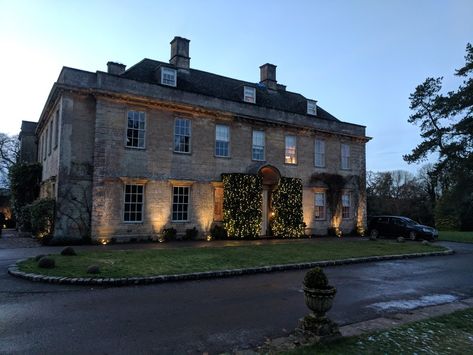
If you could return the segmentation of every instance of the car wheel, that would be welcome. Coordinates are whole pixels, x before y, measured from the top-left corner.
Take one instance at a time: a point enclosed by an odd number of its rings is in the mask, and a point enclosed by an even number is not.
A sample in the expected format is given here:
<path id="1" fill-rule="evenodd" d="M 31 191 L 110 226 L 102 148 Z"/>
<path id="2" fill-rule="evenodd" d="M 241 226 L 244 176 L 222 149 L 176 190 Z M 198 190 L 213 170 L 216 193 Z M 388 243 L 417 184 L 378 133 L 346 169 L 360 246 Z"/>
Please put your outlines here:
<path id="1" fill-rule="evenodd" d="M 417 240 L 416 239 L 416 233 L 412 231 L 409 233 L 409 238 L 413 241 Z"/>
<path id="2" fill-rule="evenodd" d="M 370 238 L 374 239 L 378 238 L 379 234 L 378 230 L 374 229 L 372 229 L 370 233 Z"/>

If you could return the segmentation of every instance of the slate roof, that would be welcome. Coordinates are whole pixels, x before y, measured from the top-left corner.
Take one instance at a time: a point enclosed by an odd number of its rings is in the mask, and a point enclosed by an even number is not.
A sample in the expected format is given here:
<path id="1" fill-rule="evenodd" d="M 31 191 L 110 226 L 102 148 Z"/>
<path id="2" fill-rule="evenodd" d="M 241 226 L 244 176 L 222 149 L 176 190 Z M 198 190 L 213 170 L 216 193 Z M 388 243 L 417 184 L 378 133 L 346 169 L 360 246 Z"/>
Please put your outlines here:
<path id="1" fill-rule="evenodd" d="M 227 100 L 239 102 L 243 102 L 243 86 L 250 86 L 256 89 L 256 105 L 299 114 L 307 115 L 307 98 L 299 94 L 280 89 L 276 90 L 268 90 L 263 84 L 247 82 L 218 75 L 194 69 L 190 69 L 186 71 L 179 71 L 177 77 L 177 89 Z M 141 61 L 124 72 L 120 76 L 125 78 L 147 83 L 161 85 L 159 77 L 156 73 L 157 69 L 162 66 L 173 68 L 171 64 L 145 58 Z M 328 120 L 339 121 L 338 119 L 317 105 L 317 117 Z"/>

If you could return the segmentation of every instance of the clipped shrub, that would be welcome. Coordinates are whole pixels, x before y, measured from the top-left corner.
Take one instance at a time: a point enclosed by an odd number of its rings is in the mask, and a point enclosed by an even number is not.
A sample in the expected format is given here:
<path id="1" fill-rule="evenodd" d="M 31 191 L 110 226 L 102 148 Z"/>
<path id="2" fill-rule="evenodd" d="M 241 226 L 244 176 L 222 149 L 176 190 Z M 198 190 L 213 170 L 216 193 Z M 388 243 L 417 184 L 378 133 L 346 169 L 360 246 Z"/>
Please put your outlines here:
<path id="1" fill-rule="evenodd" d="M 174 228 L 164 228 L 162 232 L 162 237 L 164 241 L 166 241 L 175 240 L 177 235 L 177 230 Z"/>
<path id="2" fill-rule="evenodd" d="M 312 269 L 307 272 L 304 278 L 304 285 L 306 288 L 315 289 L 326 289 L 330 287 L 328 284 L 328 280 L 324 272 L 320 267 L 317 267 Z"/>
<path id="3" fill-rule="evenodd" d="M 185 234 L 184 240 L 196 240 L 199 234 L 199 233 L 196 227 L 194 225 L 194 227 L 190 229 L 186 229 Z"/>
<path id="4" fill-rule="evenodd" d="M 405 241 L 404 237 L 398 237 L 397 240 L 398 243 L 403 243 Z"/>
<path id="5" fill-rule="evenodd" d="M 30 232 L 32 231 L 31 220 L 31 205 L 26 205 L 18 209 L 17 216 L 17 221 L 19 226 L 19 230 L 22 232 Z"/>
<path id="6" fill-rule="evenodd" d="M 90 265 L 87 269 L 87 273 L 92 274 L 99 274 L 100 272 L 100 267 L 97 265 Z"/>
<path id="7" fill-rule="evenodd" d="M 76 256 L 77 254 L 73 248 L 71 247 L 67 247 L 65 248 L 61 251 L 61 255 L 66 256 Z"/>
<path id="8" fill-rule="evenodd" d="M 227 233 L 224 227 L 219 225 L 215 225 L 211 228 L 210 232 L 212 239 L 219 240 L 227 239 Z"/>
<path id="9" fill-rule="evenodd" d="M 262 203 L 262 178 L 257 175 L 235 173 L 230 174 L 222 174 L 222 179 L 224 187 L 224 198 L 223 202 L 224 212 L 224 217 L 223 224 L 230 238 L 258 238 L 262 219 L 262 213 L 261 209 Z"/>
<path id="10" fill-rule="evenodd" d="M 47 198 L 43 199 L 40 199 L 26 206 L 22 210 L 22 218 L 26 219 L 28 215 L 32 234 L 40 239 L 52 234 L 54 227 L 55 204 L 55 200 Z M 25 220 L 22 221 L 25 223 Z"/>
<path id="11" fill-rule="evenodd" d="M 330 236 L 336 237 L 340 237 L 342 236 L 342 232 L 340 228 L 336 227 L 329 227 L 327 230 L 327 235 Z"/>
<path id="12" fill-rule="evenodd" d="M 350 235 L 353 236 L 357 236 L 362 237 L 366 236 L 366 232 L 364 228 L 361 226 L 356 226 L 351 230 Z"/>
<path id="13" fill-rule="evenodd" d="M 36 256 L 35 255 L 34 260 L 38 262 L 42 257 L 47 256 L 44 254 L 40 254 Z"/>
<path id="14" fill-rule="evenodd" d="M 302 179 L 282 177 L 277 188 L 273 193 L 272 198 L 272 204 L 274 211 L 274 217 L 271 224 L 271 231 L 275 237 L 284 238 L 298 238 L 304 236 L 305 224 L 303 221 L 302 198 Z"/>
<path id="15" fill-rule="evenodd" d="M 46 256 L 45 256 L 38 260 L 38 267 L 43 268 L 54 268 L 55 266 L 55 261 L 53 258 Z"/>
<path id="16" fill-rule="evenodd" d="M 37 199 L 39 195 L 42 170 L 41 164 L 37 163 L 32 164 L 20 163 L 16 163 L 10 167 L 9 174 L 11 193 L 11 199 L 13 211 L 17 218 L 17 222 L 21 231 L 30 231 L 29 218 L 29 214 L 25 215 L 27 225 L 22 224 L 24 220 L 22 217 L 22 208 L 27 205 L 30 204 Z"/>

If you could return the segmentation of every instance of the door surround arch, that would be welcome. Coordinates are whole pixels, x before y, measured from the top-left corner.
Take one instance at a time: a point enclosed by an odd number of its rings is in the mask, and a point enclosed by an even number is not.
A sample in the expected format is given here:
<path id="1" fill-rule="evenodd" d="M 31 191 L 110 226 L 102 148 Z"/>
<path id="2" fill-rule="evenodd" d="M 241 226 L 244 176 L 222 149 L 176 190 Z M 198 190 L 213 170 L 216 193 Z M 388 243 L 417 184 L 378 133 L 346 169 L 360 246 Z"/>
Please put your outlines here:
<path id="1" fill-rule="evenodd" d="M 271 165 L 264 165 L 258 170 L 258 174 L 262 179 L 262 183 L 263 187 L 262 192 L 262 221 L 260 231 L 260 236 L 266 236 L 271 234 L 269 226 L 273 213 L 272 208 L 272 193 L 278 185 L 281 178 L 280 170 Z"/>

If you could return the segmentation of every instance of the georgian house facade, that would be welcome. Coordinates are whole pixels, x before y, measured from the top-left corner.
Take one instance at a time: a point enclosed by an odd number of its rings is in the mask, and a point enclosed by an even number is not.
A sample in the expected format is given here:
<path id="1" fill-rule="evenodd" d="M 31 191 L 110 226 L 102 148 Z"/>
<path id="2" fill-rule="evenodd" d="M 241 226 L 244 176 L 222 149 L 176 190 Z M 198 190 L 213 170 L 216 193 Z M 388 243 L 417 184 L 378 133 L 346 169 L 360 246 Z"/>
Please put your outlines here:
<path id="1" fill-rule="evenodd" d="M 171 59 L 167 62 L 145 59 L 126 70 L 125 65 L 109 62 L 107 72 L 90 72 L 64 67 L 47 100 L 36 129 L 38 144 L 38 159 L 43 165 L 41 196 L 56 198 L 56 216 L 54 236 L 60 238 L 77 238 L 87 234 L 97 241 L 155 238 L 166 228 L 174 228 L 180 233 L 195 226 L 205 236 L 212 226 L 222 222 L 224 194 L 222 174 L 232 173 L 259 174 L 263 182 L 261 211 L 262 215 L 260 234 L 267 235 L 271 216 L 271 196 L 281 177 L 299 178 L 302 182 L 303 216 L 307 234 L 326 234 L 328 228 L 334 226 L 346 232 L 366 224 L 365 171 L 365 127 L 340 121 L 319 106 L 316 101 L 290 91 L 276 82 L 276 66 L 268 63 L 260 67 L 260 82 L 254 83 L 229 78 L 190 68 L 189 41 L 176 36 L 171 43 Z M 319 177 L 339 175 L 347 181 L 340 193 L 340 216 L 335 218 L 336 211 L 328 205 L 330 184 Z"/>

